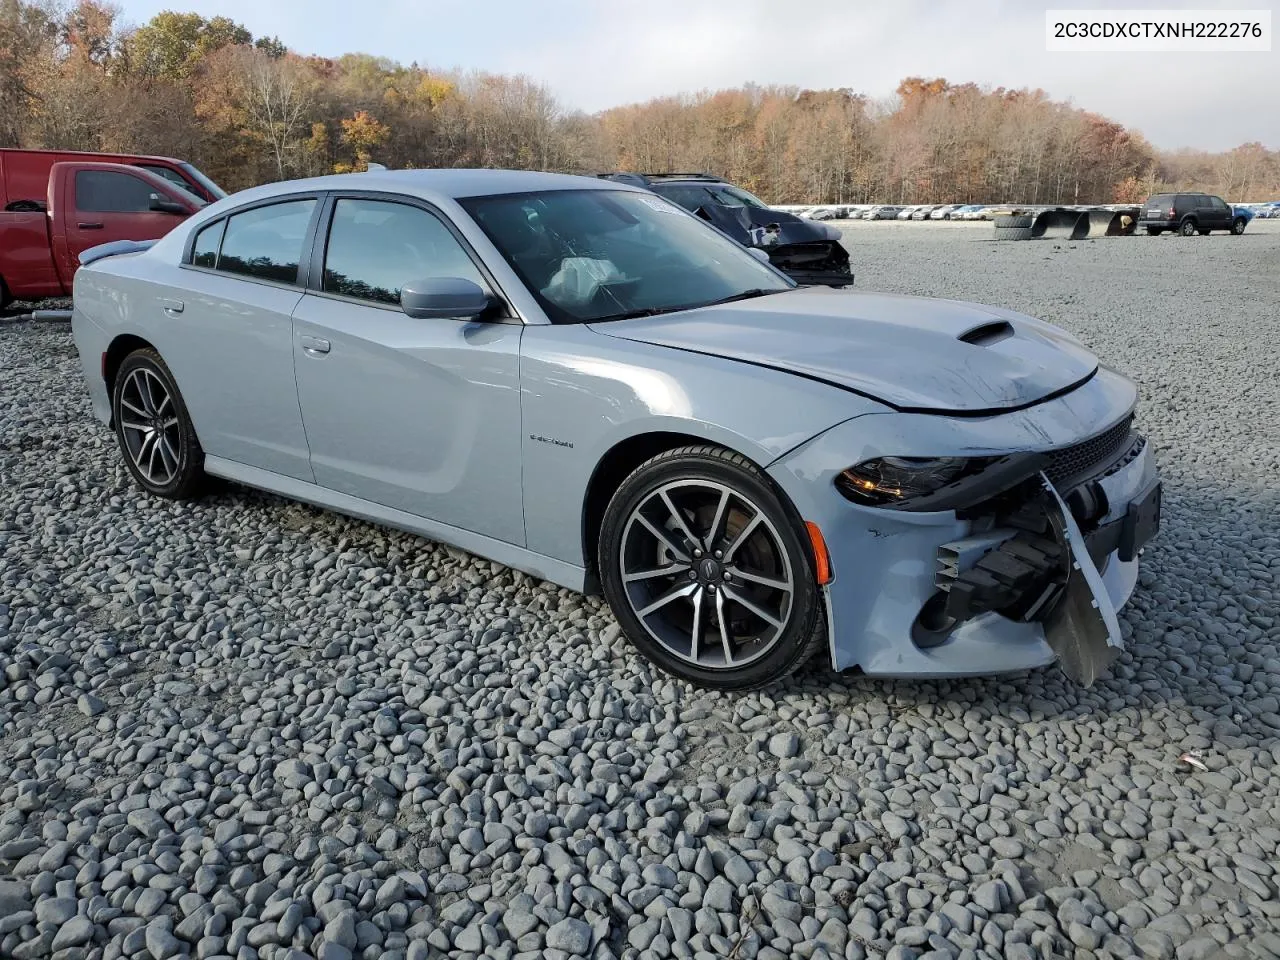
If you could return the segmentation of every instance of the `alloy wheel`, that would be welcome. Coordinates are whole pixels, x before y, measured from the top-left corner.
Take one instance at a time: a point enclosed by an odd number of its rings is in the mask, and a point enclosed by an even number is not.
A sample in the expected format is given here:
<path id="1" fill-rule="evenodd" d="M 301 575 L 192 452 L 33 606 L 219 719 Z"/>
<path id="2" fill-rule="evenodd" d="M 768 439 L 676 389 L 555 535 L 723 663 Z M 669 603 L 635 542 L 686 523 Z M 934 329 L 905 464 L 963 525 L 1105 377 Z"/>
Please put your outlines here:
<path id="1" fill-rule="evenodd" d="M 705 669 L 737 669 L 772 650 L 787 628 L 795 598 L 795 573 L 780 533 L 756 502 L 729 486 L 707 479 L 687 479 L 666 483 L 647 494 L 632 511 L 625 524 L 619 548 L 621 580 L 630 608 L 647 633 L 676 657 Z"/>
<path id="2" fill-rule="evenodd" d="M 180 448 L 179 419 L 170 393 L 161 377 L 149 368 L 139 366 L 129 372 L 121 388 L 118 415 L 125 446 L 139 474 L 156 487 L 167 487 L 174 479 L 180 467 L 179 452 Z"/>

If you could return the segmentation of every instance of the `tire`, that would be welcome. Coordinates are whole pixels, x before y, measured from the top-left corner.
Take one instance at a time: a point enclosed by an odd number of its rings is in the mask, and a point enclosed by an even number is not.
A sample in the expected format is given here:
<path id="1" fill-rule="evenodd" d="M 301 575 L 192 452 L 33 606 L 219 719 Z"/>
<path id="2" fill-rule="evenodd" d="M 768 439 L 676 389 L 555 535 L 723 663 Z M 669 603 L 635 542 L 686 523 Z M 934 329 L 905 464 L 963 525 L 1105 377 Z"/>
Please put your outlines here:
<path id="1" fill-rule="evenodd" d="M 1193 219 L 1186 219 L 1180 226 L 1179 231 L 1182 236 L 1187 237 L 1195 235 L 1198 229 L 1196 223 Z"/>
<path id="2" fill-rule="evenodd" d="M 1238 217 L 1233 220 L 1231 231 L 1233 235 L 1241 235 L 1245 231 L 1247 224 L 1247 220 L 1243 217 Z"/>
<path id="3" fill-rule="evenodd" d="M 625 633 L 643 655 L 667 674 L 710 689 L 749 690 L 783 679 L 809 660 L 828 641 L 823 599 L 816 580 L 814 557 L 801 520 L 760 470 L 744 457 L 719 447 L 698 444 L 670 450 L 651 458 L 630 474 L 613 495 L 603 517 L 597 560 L 604 594 Z"/>
<path id="4" fill-rule="evenodd" d="M 1031 228 L 1034 218 L 1030 215 L 1001 215 L 994 218 L 995 228 L 998 230 L 1006 228 Z"/>
<path id="5" fill-rule="evenodd" d="M 1003 227 L 996 225 L 995 232 L 995 240 L 1027 240 L 1032 238 L 1032 229 L 1029 227 Z"/>
<path id="6" fill-rule="evenodd" d="M 112 386 L 112 410 L 117 439 L 127 467 L 137 484 L 150 494 L 173 500 L 191 499 L 201 491 L 205 477 L 203 469 L 204 454 L 175 380 L 160 355 L 151 349 L 139 349 L 129 354 L 121 363 Z"/>
<path id="7" fill-rule="evenodd" d="M 1146 230 L 1147 234 L 1151 236 L 1158 236 L 1162 234 L 1163 230 L 1159 228 L 1147 227 Z"/>

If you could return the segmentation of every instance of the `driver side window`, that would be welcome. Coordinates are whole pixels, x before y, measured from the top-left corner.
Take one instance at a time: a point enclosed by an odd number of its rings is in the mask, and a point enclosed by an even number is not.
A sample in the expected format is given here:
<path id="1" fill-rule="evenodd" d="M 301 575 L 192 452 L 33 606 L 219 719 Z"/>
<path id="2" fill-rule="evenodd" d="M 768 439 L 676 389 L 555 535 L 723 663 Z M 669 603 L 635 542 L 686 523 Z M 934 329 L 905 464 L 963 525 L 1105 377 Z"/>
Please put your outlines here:
<path id="1" fill-rule="evenodd" d="M 417 207 L 388 201 L 347 198 L 336 201 L 326 247 L 322 287 L 327 292 L 381 304 L 398 305 L 403 284 L 433 278 L 456 277 L 471 280 L 489 291 L 489 285 L 466 251 L 439 218 Z"/>

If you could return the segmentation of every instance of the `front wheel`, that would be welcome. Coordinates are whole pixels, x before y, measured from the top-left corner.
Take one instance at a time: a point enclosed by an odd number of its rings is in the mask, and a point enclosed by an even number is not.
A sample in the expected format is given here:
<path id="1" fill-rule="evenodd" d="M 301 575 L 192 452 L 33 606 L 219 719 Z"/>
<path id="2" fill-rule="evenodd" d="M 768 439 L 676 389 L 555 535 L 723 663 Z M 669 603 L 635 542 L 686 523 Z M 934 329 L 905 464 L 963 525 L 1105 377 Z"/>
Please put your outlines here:
<path id="1" fill-rule="evenodd" d="M 1241 235 L 1245 231 L 1247 220 L 1243 217 L 1238 217 L 1233 220 L 1231 231 L 1234 235 Z"/>
<path id="2" fill-rule="evenodd" d="M 1181 224 L 1180 233 L 1185 237 L 1189 237 L 1195 235 L 1197 232 L 1197 226 L 1194 220 L 1186 220 Z"/>
<path id="3" fill-rule="evenodd" d="M 150 349 L 140 349 L 128 355 L 121 364 L 114 381 L 112 403 L 117 439 L 129 470 L 138 484 L 149 493 L 170 499 L 186 499 L 196 495 L 204 478 L 203 467 L 204 455 L 173 375 L 158 353 Z"/>
<path id="4" fill-rule="evenodd" d="M 638 650 L 667 673 L 705 687 L 730 690 L 752 689 L 785 677 L 806 662 L 825 642 L 826 630 L 812 552 L 800 521 L 757 467 L 738 454 L 713 446 L 689 446 L 661 453 L 637 468 L 614 493 L 603 519 L 598 561 L 604 593 L 621 625 Z"/>

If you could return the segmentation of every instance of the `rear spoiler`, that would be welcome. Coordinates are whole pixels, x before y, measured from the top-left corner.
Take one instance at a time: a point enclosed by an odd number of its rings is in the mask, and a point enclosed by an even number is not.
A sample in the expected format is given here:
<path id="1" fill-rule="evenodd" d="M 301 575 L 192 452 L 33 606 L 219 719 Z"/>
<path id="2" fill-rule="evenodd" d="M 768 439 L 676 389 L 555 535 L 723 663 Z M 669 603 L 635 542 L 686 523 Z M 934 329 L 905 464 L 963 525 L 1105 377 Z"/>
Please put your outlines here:
<path id="1" fill-rule="evenodd" d="M 141 241 L 131 240 L 118 240 L 90 247 L 79 254 L 78 258 L 79 264 L 83 266 L 108 257 L 127 254 L 141 253 L 151 248 L 157 241 L 153 239 Z"/>

